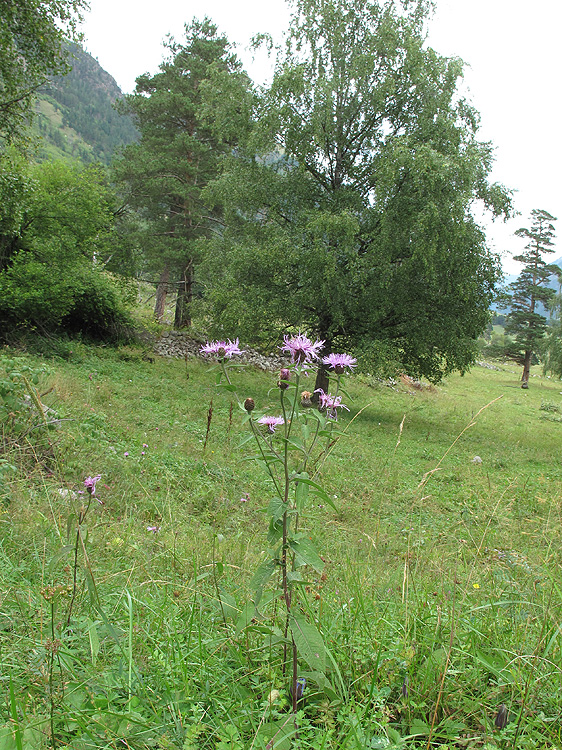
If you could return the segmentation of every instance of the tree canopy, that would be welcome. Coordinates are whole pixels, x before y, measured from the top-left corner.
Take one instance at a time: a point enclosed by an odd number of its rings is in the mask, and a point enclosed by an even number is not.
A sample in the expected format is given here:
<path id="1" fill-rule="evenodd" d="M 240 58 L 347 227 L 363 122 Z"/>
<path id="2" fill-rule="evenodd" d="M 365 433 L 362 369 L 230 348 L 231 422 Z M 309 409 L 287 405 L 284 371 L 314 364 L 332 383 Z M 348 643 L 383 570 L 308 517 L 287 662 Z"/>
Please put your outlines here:
<path id="1" fill-rule="evenodd" d="M 207 192 L 224 211 L 226 226 L 206 262 L 207 299 L 218 333 L 236 332 L 249 337 L 277 337 L 282 330 L 301 327 L 326 341 L 328 349 L 349 346 L 371 363 L 392 359 L 408 372 L 437 380 L 452 369 L 466 370 L 476 354 L 476 339 L 486 325 L 495 282 L 500 275 L 498 259 L 486 248 L 484 232 L 472 215 L 474 204 L 481 203 L 496 217 L 510 213 L 510 193 L 488 180 L 492 162 L 492 145 L 478 141 L 479 114 L 456 92 L 464 67 L 460 60 L 443 58 L 425 45 L 424 27 L 430 10 L 425 2 L 383 3 L 376 0 L 298 0 L 286 48 L 279 55 L 272 84 L 256 96 L 249 136 L 229 156 L 225 170 Z"/>
<path id="2" fill-rule="evenodd" d="M 534 209 L 531 213 L 531 228 L 521 228 L 515 233 L 519 237 L 525 239 L 527 243 L 523 252 L 512 257 L 524 266 L 516 281 L 511 285 L 511 311 L 507 317 L 505 327 L 506 333 L 515 335 L 516 350 L 511 357 L 523 365 L 522 387 L 527 388 L 530 375 L 530 369 L 533 355 L 537 350 L 538 344 L 545 335 L 547 322 L 546 317 L 538 312 L 540 302 L 546 307 L 555 295 L 555 290 L 547 285 L 553 273 L 559 277 L 562 273 L 558 266 L 547 264 L 543 256 L 554 252 L 554 217 L 545 210 Z"/>
<path id="3" fill-rule="evenodd" d="M 167 45 L 169 56 L 155 76 L 143 75 L 138 78 L 135 93 L 125 98 L 123 108 L 133 116 L 140 132 L 140 141 L 126 148 L 121 159 L 114 166 L 116 178 L 125 186 L 128 205 L 137 212 L 140 219 L 139 240 L 144 248 L 147 270 L 161 274 L 162 284 L 173 283 L 178 290 L 175 323 L 178 329 L 189 323 L 194 268 L 198 259 L 200 242 L 209 236 L 215 227 L 217 219 L 201 200 L 201 191 L 218 173 L 218 159 L 228 145 L 214 135 L 205 121 L 201 87 L 210 76 L 239 74 L 239 64 L 231 53 L 228 41 L 209 20 L 185 25 L 185 40 L 180 43 L 170 40 Z"/>

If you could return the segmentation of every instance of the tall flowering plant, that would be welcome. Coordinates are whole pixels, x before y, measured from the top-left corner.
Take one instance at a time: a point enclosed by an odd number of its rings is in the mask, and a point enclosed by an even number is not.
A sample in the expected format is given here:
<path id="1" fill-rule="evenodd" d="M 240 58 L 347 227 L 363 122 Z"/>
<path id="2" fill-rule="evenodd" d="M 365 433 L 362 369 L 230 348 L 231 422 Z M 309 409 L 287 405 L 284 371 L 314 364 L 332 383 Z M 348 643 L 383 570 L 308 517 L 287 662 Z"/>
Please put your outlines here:
<path id="1" fill-rule="evenodd" d="M 330 687 L 326 675 L 326 651 L 321 634 L 315 625 L 306 618 L 297 602 L 303 595 L 304 579 L 303 570 L 306 565 L 321 574 L 324 563 L 308 534 L 302 531 L 299 525 L 310 497 L 317 497 L 334 508 L 334 502 L 317 481 L 318 472 L 341 433 L 337 428 L 338 413 L 349 408 L 342 403 L 341 393 L 344 374 L 355 367 L 357 361 L 348 354 L 330 354 L 321 360 L 335 379 L 334 393 L 321 391 L 315 394 L 300 388 L 309 367 L 320 361 L 320 355 L 324 342 L 320 340 L 313 341 L 303 334 L 285 338 L 281 349 L 290 360 L 290 365 L 280 371 L 277 385 L 279 396 L 278 414 L 263 414 L 256 407 L 254 398 L 238 399 L 241 408 L 246 412 L 244 420 L 248 425 L 249 433 L 243 442 L 254 441 L 258 451 L 254 457 L 264 468 L 271 482 L 272 494 L 267 511 L 269 519 L 268 541 L 270 549 L 267 559 L 259 565 L 250 583 L 254 597 L 243 613 L 246 622 L 250 622 L 260 604 L 265 587 L 277 576 L 279 591 L 284 607 L 284 650 L 283 673 L 289 668 L 291 676 L 290 692 L 294 713 L 304 692 L 306 681 L 299 668 L 299 660 L 308 666 L 308 673 L 323 689 Z M 237 341 L 208 342 L 201 350 L 203 354 L 217 356 L 220 368 L 217 378 L 217 385 L 235 393 L 236 387 L 231 380 L 232 358 L 241 352 Z"/>

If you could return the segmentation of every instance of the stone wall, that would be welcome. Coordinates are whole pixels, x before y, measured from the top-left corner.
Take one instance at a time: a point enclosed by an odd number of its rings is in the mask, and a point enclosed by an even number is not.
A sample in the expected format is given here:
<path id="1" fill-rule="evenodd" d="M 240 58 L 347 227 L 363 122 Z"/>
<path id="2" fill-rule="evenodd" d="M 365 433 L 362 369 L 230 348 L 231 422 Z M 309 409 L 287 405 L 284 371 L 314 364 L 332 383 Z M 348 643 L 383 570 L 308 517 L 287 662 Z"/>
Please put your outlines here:
<path id="1" fill-rule="evenodd" d="M 201 342 L 196 341 L 185 332 L 172 330 L 164 333 L 156 343 L 154 349 L 159 356 L 182 358 L 200 357 Z M 245 353 L 240 357 L 236 357 L 236 361 L 251 365 L 265 371 L 277 372 L 280 368 L 288 366 L 288 359 L 276 354 L 264 355 L 249 347 L 241 345 Z M 202 358 L 209 359 L 207 356 Z"/>

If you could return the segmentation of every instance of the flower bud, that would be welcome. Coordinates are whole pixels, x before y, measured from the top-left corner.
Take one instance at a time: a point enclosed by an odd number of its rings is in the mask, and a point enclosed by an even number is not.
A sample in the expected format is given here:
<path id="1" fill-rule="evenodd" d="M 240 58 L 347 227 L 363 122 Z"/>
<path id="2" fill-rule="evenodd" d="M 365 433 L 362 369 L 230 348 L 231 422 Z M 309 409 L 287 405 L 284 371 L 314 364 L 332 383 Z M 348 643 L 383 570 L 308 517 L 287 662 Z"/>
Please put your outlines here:
<path id="1" fill-rule="evenodd" d="M 306 408 L 311 408 L 313 405 L 311 398 L 312 398 L 312 393 L 308 391 L 303 391 L 301 394 L 301 402 L 300 400 L 301 407 Z"/>
<path id="2" fill-rule="evenodd" d="M 255 403 L 253 399 L 251 398 L 247 398 L 244 402 L 244 408 L 249 414 L 255 407 Z"/>
<path id="3" fill-rule="evenodd" d="M 278 382 L 278 387 L 283 390 L 288 389 L 288 382 L 286 382 L 290 380 L 290 371 L 286 368 L 282 368 L 280 372 L 280 379 Z"/>

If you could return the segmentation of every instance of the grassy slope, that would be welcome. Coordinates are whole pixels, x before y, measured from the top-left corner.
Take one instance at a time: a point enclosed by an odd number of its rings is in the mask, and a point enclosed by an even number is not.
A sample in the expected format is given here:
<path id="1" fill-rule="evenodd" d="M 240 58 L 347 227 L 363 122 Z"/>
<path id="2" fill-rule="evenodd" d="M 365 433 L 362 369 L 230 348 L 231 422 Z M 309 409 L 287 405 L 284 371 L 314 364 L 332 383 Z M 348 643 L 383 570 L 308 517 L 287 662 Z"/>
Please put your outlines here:
<path id="1" fill-rule="evenodd" d="M 271 492 L 257 465 L 240 461 L 240 414 L 224 394 L 215 394 L 207 365 L 197 361 L 144 361 L 136 350 L 108 351 L 77 346 L 68 363 L 48 363 L 44 401 L 65 419 L 46 444 L 38 429 L 17 440 L 5 434 L 6 457 L 19 471 L 5 474 L 2 522 L 2 689 L 7 697 L 4 724 L 27 729 L 23 747 L 45 747 L 52 729 L 60 745 L 75 748 L 117 747 L 124 737 L 132 748 L 263 748 L 286 719 L 287 685 L 282 677 L 271 608 L 263 607 L 264 622 L 237 633 L 235 622 L 247 596 L 246 585 L 267 544 L 263 513 Z M 536 377 L 524 392 L 513 367 L 499 371 L 478 368 L 432 389 L 390 388 L 353 378 L 347 382 L 353 406 L 341 425 L 352 423 L 321 477 L 327 492 L 337 496 L 338 512 L 316 505 L 303 522 L 327 562 L 323 577 L 311 572 L 305 605 L 322 630 L 335 661 L 330 676 L 338 698 L 317 692 L 312 679 L 296 746 L 320 748 L 406 747 L 560 747 L 562 580 L 560 562 L 562 468 L 559 461 L 562 405 L 561 383 Z M 58 490 L 79 490 L 83 477 L 100 473 L 99 496 L 104 504 L 89 511 L 87 543 L 78 556 L 79 595 L 73 605 L 70 630 L 63 627 L 70 603 L 66 590 L 45 591 L 46 585 L 72 585 L 74 532 L 69 501 Z M 241 394 L 277 414 L 275 378 L 251 371 L 241 375 Z M 508 706 L 510 722 L 500 733 L 492 724 L 498 705 Z M 217 600 L 217 586 L 229 594 L 225 629 Z M 208 443 L 203 453 L 210 399 L 214 407 Z M 281 693 L 270 709 L 266 698 L 272 688 Z M 275 747 L 291 747 L 281 731 Z"/>

